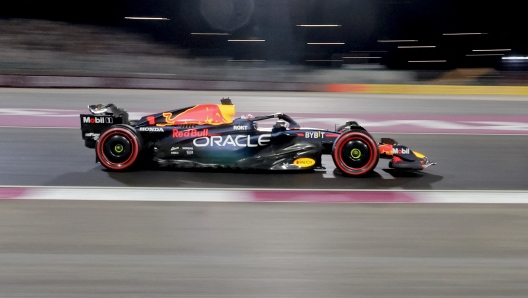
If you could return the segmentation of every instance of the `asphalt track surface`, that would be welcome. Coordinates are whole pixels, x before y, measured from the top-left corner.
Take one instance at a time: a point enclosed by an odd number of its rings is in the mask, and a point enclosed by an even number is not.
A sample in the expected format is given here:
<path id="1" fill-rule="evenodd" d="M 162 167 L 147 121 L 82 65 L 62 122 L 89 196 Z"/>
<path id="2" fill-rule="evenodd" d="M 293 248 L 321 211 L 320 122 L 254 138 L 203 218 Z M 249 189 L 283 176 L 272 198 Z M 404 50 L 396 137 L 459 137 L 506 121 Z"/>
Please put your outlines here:
<path id="1" fill-rule="evenodd" d="M 90 201 L 34 201 L 2 200 L 0 204 L 0 297 L 417 297 L 525 297 L 528 292 L 528 209 L 527 205 L 354 204 L 134 202 Z M 129 173 L 109 173 L 94 163 L 94 151 L 83 147 L 78 129 L 52 128 L 2 127 L 0 131 L 0 185 L 213 187 L 218 188 L 290 188 L 460 190 L 526 190 L 526 135 L 385 134 L 423 153 L 440 164 L 418 174 L 399 174 L 383 170 L 383 162 L 372 176 L 359 179 L 344 178 L 335 171 L 292 174 L 174 171 L 141 171 Z M 282 93 L 274 94 L 236 93 L 250 98 L 235 102 L 239 111 L 284 112 L 295 109 L 300 113 L 340 113 L 351 108 L 363 113 L 439 114 L 523 116 L 528 106 L 524 98 L 504 98 L 373 96 Z M 235 95 L 200 92 L 6 89 L 0 93 L 0 108 L 78 109 L 90 103 L 113 102 L 130 110 L 140 110 L 145 97 L 151 98 L 148 108 L 163 110 L 200 102 L 217 102 L 218 97 Z"/>
<path id="2" fill-rule="evenodd" d="M 308 173 L 259 173 L 208 171 L 154 171 L 148 170 L 126 173 L 111 173 L 94 163 L 95 155 L 92 149 L 84 148 L 79 129 L 29 128 L 27 124 L 51 119 L 53 117 L 37 117 L 30 115 L 13 116 L 18 127 L 0 127 L 0 160 L 2 167 L 0 174 L 0 185 L 95 186 L 195 187 L 204 188 L 233 188 L 388 189 L 437 190 L 527 190 L 526 152 L 528 135 L 516 135 L 479 134 L 478 130 L 463 134 L 405 134 L 383 133 L 383 128 L 376 127 L 375 137 L 391 137 L 417 151 L 423 153 L 439 164 L 419 173 L 399 173 L 387 169 L 387 160 L 381 160 L 373 176 L 359 179 L 344 177 L 337 172 L 330 157 L 326 155 L 323 161 L 327 171 Z M 528 100 L 524 97 L 421 96 L 389 95 L 380 96 L 339 94 L 310 93 L 206 92 L 123 90 L 103 90 L 3 89 L 0 95 L 0 109 L 35 109 L 86 110 L 86 104 L 112 102 L 130 112 L 149 110 L 157 112 L 200 103 L 217 103 L 222 96 L 230 96 L 236 105 L 238 113 L 266 114 L 280 111 L 288 113 L 293 112 L 305 116 L 325 114 L 342 114 L 347 111 L 353 111 L 355 115 L 391 115 L 394 119 L 401 115 L 418 118 L 423 115 L 449 118 L 453 116 L 509 117 L 513 119 L 524 117 L 528 108 Z M 528 127 L 524 122 L 526 134 Z"/>
<path id="3" fill-rule="evenodd" d="M 388 160 L 380 160 L 374 174 L 364 178 L 353 178 L 345 177 L 335 170 L 331 157 L 324 158 L 327 171 L 305 172 L 272 172 L 256 173 L 240 171 L 166 170 L 142 170 L 120 173 L 107 171 L 100 165 L 95 163 L 94 150 L 84 147 L 79 130 L 70 129 L 0 128 L 2 153 L 0 159 L 2 166 L 0 177 L 0 185 L 79 186 L 117 186 L 217 188 L 330 189 L 389 189 L 430 190 L 528 190 L 526 160 L 526 136 L 478 136 L 456 135 L 387 135 L 425 154 L 438 163 L 422 172 L 410 173 L 402 173 L 388 169 Z"/>
<path id="4" fill-rule="evenodd" d="M 282 297 L 286 298 L 355 297 L 415 298 L 426 297 L 525 297 L 528 292 L 528 274 L 527 210 L 514 205 L 432 205 L 391 204 L 208 203 L 55 201 L 11 201 L 0 202 L 0 297 Z"/>

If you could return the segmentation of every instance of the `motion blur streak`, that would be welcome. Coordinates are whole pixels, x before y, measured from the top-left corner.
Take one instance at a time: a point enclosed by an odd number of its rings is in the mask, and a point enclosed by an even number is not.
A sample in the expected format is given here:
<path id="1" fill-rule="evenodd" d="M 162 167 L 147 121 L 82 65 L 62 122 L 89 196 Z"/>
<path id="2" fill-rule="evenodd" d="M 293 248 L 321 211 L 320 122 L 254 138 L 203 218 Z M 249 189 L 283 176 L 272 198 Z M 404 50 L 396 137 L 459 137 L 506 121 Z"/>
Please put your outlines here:
<path id="1" fill-rule="evenodd" d="M 519 205 L 433 205 L 279 204 L 132 202 L 36 201 L 1 201 L 0 206 L 0 297 L 38 297 L 42 298 L 87 297 L 319 297 L 524 297 L 528 290 L 528 246 L 525 229 L 528 224 L 527 207 Z"/>
<path id="2" fill-rule="evenodd" d="M 0 199 L 33 200 L 53 200 L 70 201 L 74 200 L 89 201 L 134 201 L 157 202 L 314 202 L 337 203 L 432 203 L 481 204 L 528 204 L 528 191 L 488 191 L 470 190 L 466 191 L 456 190 L 417 191 L 399 190 L 361 189 L 356 190 L 340 189 L 312 189 L 308 188 L 294 189 L 256 188 L 220 188 L 148 187 L 57 187 L 27 186 L 23 187 L 13 186 L 0 186 Z"/>
<path id="3" fill-rule="evenodd" d="M 136 20 L 169 20 L 171 19 L 159 17 L 125 17 L 125 19 Z"/>
<path id="4" fill-rule="evenodd" d="M 304 25 L 297 25 L 295 26 L 302 27 L 339 27 L 342 25 L 333 24 L 329 24 L 323 25 L 325 24 L 317 25 L 313 24 L 313 25 L 306 24 Z"/>

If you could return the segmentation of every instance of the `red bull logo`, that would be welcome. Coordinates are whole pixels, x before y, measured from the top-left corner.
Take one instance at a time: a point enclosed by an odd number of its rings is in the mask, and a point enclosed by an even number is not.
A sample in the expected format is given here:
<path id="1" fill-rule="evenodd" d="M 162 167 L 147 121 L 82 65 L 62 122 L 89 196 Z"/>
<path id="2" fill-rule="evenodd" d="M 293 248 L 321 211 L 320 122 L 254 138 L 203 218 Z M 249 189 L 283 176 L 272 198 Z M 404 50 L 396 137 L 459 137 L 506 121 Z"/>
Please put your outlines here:
<path id="1" fill-rule="evenodd" d="M 406 148 L 394 148 L 393 145 L 387 144 L 382 144 L 384 145 L 380 145 L 379 148 L 380 154 L 391 155 L 397 155 L 410 154 L 410 149 Z"/>
<path id="2" fill-rule="evenodd" d="M 172 137 L 174 138 L 193 137 L 204 137 L 208 135 L 208 129 L 199 130 L 195 129 L 191 129 L 183 131 L 181 131 L 177 129 L 173 129 L 172 133 Z"/>
<path id="3" fill-rule="evenodd" d="M 209 124 L 216 125 L 232 123 L 231 117 L 234 116 L 234 106 L 229 105 L 201 104 L 175 115 L 171 112 L 163 113 L 167 125 L 197 124 L 199 125 L 204 124 Z"/>
<path id="4" fill-rule="evenodd" d="M 393 155 L 393 145 L 385 144 L 381 145 L 379 147 L 380 154 L 391 155 Z"/>

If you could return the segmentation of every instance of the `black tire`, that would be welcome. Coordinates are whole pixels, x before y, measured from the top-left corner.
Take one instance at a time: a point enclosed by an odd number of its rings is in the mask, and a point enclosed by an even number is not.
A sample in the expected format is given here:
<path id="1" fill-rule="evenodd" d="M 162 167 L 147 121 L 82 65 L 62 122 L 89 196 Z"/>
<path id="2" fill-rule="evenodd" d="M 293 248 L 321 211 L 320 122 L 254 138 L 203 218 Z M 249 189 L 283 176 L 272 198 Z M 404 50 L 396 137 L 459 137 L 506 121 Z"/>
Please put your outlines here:
<path id="1" fill-rule="evenodd" d="M 332 156 L 334 163 L 338 169 L 346 175 L 358 177 L 368 174 L 374 170 L 379 160 L 379 149 L 376 142 L 367 132 L 359 130 L 354 130 L 343 133 L 339 136 L 334 143 L 332 150 Z"/>
<path id="2" fill-rule="evenodd" d="M 96 145 L 96 154 L 97 158 L 102 165 L 108 169 L 118 171 L 129 169 L 136 163 L 141 152 L 142 146 L 142 138 L 137 134 L 133 128 L 127 125 L 114 125 L 102 133 L 99 138 Z"/>

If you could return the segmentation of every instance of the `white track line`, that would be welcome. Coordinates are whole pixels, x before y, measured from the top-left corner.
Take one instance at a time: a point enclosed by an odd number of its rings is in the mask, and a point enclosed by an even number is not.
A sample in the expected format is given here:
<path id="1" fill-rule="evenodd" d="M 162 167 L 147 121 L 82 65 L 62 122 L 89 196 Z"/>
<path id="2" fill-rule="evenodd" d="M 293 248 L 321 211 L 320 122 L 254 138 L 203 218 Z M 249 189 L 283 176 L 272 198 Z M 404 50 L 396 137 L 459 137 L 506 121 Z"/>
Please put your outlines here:
<path id="1" fill-rule="evenodd" d="M 455 190 L 414 190 L 392 189 L 385 190 L 369 189 L 348 190 L 340 189 L 251 189 L 235 188 L 225 189 L 219 188 L 211 189 L 189 188 L 159 188 L 137 187 L 68 187 L 14 186 L 0 186 L 0 199 L 27 200 L 108 201 L 140 201 L 163 202 L 253 202 L 260 201 L 258 194 L 276 195 L 280 197 L 293 197 L 292 202 L 304 202 L 303 195 L 307 196 L 306 201 L 313 202 L 314 193 L 326 197 L 344 198 L 341 202 L 372 203 L 387 203 L 385 197 L 392 195 L 404 195 L 412 198 L 412 203 L 502 204 L 528 204 L 528 191 L 494 191 L 472 190 L 461 191 Z M 371 198 L 363 201 L 357 199 L 364 195 Z M 270 201 L 269 197 L 263 201 Z M 289 202 L 287 199 L 280 202 Z M 376 199 L 371 199 L 373 194 Z M 322 202 L 328 201 L 323 199 Z"/>

